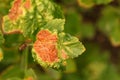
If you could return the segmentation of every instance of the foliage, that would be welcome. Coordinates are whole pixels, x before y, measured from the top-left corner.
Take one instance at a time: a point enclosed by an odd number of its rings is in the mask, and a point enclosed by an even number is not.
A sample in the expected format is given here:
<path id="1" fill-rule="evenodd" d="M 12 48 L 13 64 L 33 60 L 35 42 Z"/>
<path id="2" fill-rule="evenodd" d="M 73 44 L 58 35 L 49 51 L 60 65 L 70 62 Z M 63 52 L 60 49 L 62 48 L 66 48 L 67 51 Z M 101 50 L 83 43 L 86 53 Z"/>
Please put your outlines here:
<path id="1" fill-rule="evenodd" d="M 85 49 L 81 42 L 75 37 L 69 35 L 63 32 L 64 28 L 65 20 L 61 11 L 60 7 L 56 5 L 56 4 L 49 0 L 15 0 L 11 3 L 12 5 L 10 9 L 6 8 L 9 11 L 7 15 L 3 16 L 1 16 L 1 22 L 0 43 L 2 48 L 0 49 L 6 54 L 4 59 L 2 62 L 2 64 L 7 62 L 4 60 L 10 60 L 6 63 L 11 64 L 12 62 L 12 64 L 21 62 L 21 68 L 20 71 L 14 72 L 16 69 L 20 68 L 18 65 L 17 67 L 13 65 L 12 69 L 5 71 L 8 73 L 3 74 L 1 78 L 2 79 L 6 79 L 10 78 L 11 80 L 14 79 L 21 79 L 25 78 L 26 80 L 30 79 L 34 80 L 37 78 L 31 75 L 28 75 L 29 72 L 27 72 L 28 68 L 28 57 L 32 52 L 32 58 L 33 56 L 34 60 L 38 62 L 41 66 L 46 68 L 51 67 L 58 70 L 61 69 L 63 70 L 64 69 L 66 65 L 66 61 L 68 58 L 72 58 L 77 57 L 82 54 L 85 50 Z M 8 57 L 8 53 L 13 53 L 9 55 L 11 55 L 13 54 L 15 58 L 13 59 L 17 58 L 16 61 L 12 61 L 11 56 Z M 3 58 L 2 55 L 3 54 L 1 50 L 1 56 L 0 60 Z M 6 3 L 2 2 L 2 4 L 7 5 L 7 1 Z M 33 69 L 32 72 L 30 71 L 34 75 L 35 75 Z M 17 74 L 16 75 L 18 74 L 18 76 L 14 76 L 12 74 Z M 13 73 L 10 75 L 9 74 L 11 72 Z M 4 9 L 4 7 L 0 7 L 3 9 Z M 22 55 L 19 54 L 22 52 Z M 2 12 L 1 15 L 3 15 Z M 11 40 L 11 41 L 8 40 L 12 39 Z M 22 58 L 22 59 L 19 58 L 23 57 Z M 8 66 L 6 65 L 5 65 L 6 67 Z M 16 37 L 16 41 L 15 39 Z M 5 39 L 5 43 L 4 41 Z"/>
<path id="2" fill-rule="evenodd" d="M 5 15 L 7 14 L 10 8 L 11 4 L 10 3 L 14 0 L 4 0 L 4 2 L 1 0 L 0 1 L 0 16 Z"/>
<path id="3" fill-rule="evenodd" d="M 96 5 L 105 4 L 107 4 L 113 1 L 114 0 L 78 0 L 79 5 L 85 8 L 90 8 Z"/>
<path id="4" fill-rule="evenodd" d="M 102 15 L 103 15 L 100 19 L 98 23 L 98 25 L 100 28 L 100 30 L 104 32 L 109 38 L 114 46 L 120 45 L 120 39 L 118 33 L 119 35 L 120 29 L 120 20 L 119 22 L 120 18 L 120 13 L 119 8 L 116 8 L 114 7 L 109 6 L 107 7 L 102 11 Z"/>
<path id="5" fill-rule="evenodd" d="M 58 80 L 120 80 L 120 39 L 119 35 L 120 33 L 120 0 L 3 0 L 5 1 L 0 0 L 0 80 Z"/>

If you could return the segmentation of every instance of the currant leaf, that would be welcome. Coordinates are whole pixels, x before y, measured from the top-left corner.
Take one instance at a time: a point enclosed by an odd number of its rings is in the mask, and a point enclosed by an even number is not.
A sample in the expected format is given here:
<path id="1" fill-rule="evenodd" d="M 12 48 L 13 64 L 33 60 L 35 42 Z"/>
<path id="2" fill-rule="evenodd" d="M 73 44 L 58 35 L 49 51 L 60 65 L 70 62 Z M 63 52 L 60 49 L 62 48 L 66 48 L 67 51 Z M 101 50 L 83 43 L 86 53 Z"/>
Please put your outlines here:
<path id="1" fill-rule="evenodd" d="M 96 5 L 104 4 L 105 5 L 113 1 L 114 0 L 78 0 L 78 3 L 81 7 L 86 8 L 90 8 Z"/>
<path id="2" fill-rule="evenodd" d="M 64 51 L 68 56 L 69 58 L 73 58 L 77 57 L 82 54 L 85 50 L 85 48 L 82 43 L 78 40 L 79 39 L 68 34 L 62 33 L 60 33 L 59 36 L 59 40 L 58 45 L 60 50 L 64 50 Z"/>
<path id="3" fill-rule="evenodd" d="M 13 4 L 8 15 L 4 17 L 3 27 L 4 31 L 8 33 L 16 31 L 22 32 L 25 37 L 29 37 L 34 36 L 34 33 L 39 30 L 51 20 L 59 18 L 63 18 L 63 16 L 61 11 L 59 7 L 60 6 L 58 6 L 54 3 L 49 0 L 24 0 L 26 1 L 18 0 L 14 0 Z"/>
<path id="4" fill-rule="evenodd" d="M 71 35 L 66 35 L 66 34 L 62 32 L 63 33 L 58 33 L 54 31 L 55 32 L 48 30 L 42 30 L 37 34 L 36 39 L 35 43 L 34 41 L 33 51 L 32 49 L 33 55 L 33 57 L 41 66 L 46 67 L 51 67 L 57 69 L 61 69 L 59 68 L 63 69 L 66 65 L 66 60 L 70 58 L 74 58 L 77 57 L 77 56 L 82 54 L 85 50 L 85 49 L 81 42 L 79 42 L 79 40 L 75 37 L 69 36 Z"/>
<path id="5" fill-rule="evenodd" d="M 0 16 L 2 16 L 8 14 L 10 7 L 10 3 L 14 0 L 3 0 L 5 1 L 1 0 L 0 1 Z"/>
<path id="6" fill-rule="evenodd" d="M 58 32 L 62 32 L 64 29 L 65 20 L 63 19 L 54 19 L 50 21 L 44 26 L 45 29 L 49 29 L 51 31 L 57 30 Z"/>
<path id="7" fill-rule="evenodd" d="M 114 7 L 109 6 L 107 7 L 102 11 L 102 15 L 103 15 L 98 22 L 99 29 L 108 37 L 111 42 L 113 46 L 119 46 L 120 44 L 120 38 L 118 34 L 119 34 L 120 30 L 120 16 L 119 12 L 120 14 L 119 8 L 116 8 Z"/>

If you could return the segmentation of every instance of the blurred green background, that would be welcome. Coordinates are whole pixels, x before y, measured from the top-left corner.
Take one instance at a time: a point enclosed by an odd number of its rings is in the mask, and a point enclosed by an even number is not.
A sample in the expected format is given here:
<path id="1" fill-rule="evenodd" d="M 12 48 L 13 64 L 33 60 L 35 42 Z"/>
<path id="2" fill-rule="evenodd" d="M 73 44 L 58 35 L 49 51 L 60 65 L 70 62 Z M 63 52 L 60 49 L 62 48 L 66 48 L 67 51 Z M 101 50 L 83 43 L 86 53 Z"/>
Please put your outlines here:
<path id="1" fill-rule="evenodd" d="M 60 72 L 62 71 L 58 71 L 51 69 L 45 69 L 40 66 L 36 63 L 34 63 L 34 62 L 31 55 L 29 55 L 29 63 L 28 68 L 33 68 L 27 71 L 25 75 L 28 76 L 32 76 L 36 78 L 37 76 L 37 80 L 120 80 L 120 0 L 52 0 L 55 2 L 59 5 L 60 5 L 66 20 L 65 28 L 65 32 L 75 36 L 79 38 L 81 42 L 85 45 L 86 49 L 86 51 L 80 56 L 79 57 L 72 60 L 68 60 L 67 62 L 67 66 L 66 71 Z M 24 42 L 23 38 L 24 37 L 19 34 L 15 34 L 11 35 L 7 35 L 5 36 L 6 42 L 0 51 L 0 60 L 2 59 L 2 55 L 4 54 L 4 58 L 0 63 L 0 80 L 8 80 L 8 78 L 10 78 L 9 80 L 21 80 L 17 77 L 23 78 L 23 74 L 20 69 L 21 66 L 17 65 L 19 64 L 22 57 L 21 55 L 22 55 L 20 51 L 18 51 L 19 46 L 15 47 L 16 44 Z M 0 14 L 1 16 L 6 14 L 7 12 L 6 10 L 2 11 L 3 7 L 5 9 L 10 7 L 8 6 L 4 7 L 3 3 L 1 6 L 0 4 Z M 4 0 L 8 3 L 9 0 Z M 0 0 L 1 3 L 2 0 Z M 27 79 L 26 79 L 24 80 L 29 80 Z M 1 31 L 0 34 L 1 36 Z"/>

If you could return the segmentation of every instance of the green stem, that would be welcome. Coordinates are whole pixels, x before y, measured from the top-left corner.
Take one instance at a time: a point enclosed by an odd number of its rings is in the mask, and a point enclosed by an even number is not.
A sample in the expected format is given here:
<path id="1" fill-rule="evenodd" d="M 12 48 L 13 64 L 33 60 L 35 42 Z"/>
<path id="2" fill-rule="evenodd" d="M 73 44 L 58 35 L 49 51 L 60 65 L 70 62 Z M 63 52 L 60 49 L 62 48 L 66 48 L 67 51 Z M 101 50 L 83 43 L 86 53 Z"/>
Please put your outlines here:
<path id="1" fill-rule="evenodd" d="M 26 48 L 23 52 L 21 64 L 21 67 L 24 72 L 26 72 L 28 67 L 28 47 L 26 47 Z"/>

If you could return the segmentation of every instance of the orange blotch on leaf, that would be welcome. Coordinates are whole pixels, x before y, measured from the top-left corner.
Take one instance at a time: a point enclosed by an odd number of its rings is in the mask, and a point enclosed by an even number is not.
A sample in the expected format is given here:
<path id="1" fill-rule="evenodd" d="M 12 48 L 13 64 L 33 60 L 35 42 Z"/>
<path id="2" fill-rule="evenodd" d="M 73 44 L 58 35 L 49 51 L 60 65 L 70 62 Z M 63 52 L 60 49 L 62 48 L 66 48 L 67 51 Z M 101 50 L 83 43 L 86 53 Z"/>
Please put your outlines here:
<path id="1" fill-rule="evenodd" d="M 57 62 L 58 60 L 58 52 L 56 48 L 57 40 L 57 35 L 53 34 L 47 30 L 44 30 L 40 31 L 37 35 L 37 40 L 35 41 L 34 46 L 35 51 L 37 54 L 43 61 L 52 63 L 53 62 Z"/>
<path id="2" fill-rule="evenodd" d="M 24 6 L 26 9 L 30 9 L 31 5 L 31 1 L 30 0 L 26 0 L 24 4 Z"/>
<path id="3" fill-rule="evenodd" d="M 15 20 L 23 13 L 21 8 L 22 2 L 22 0 L 15 0 L 15 2 L 13 4 L 12 9 L 11 7 L 10 11 L 8 15 L 11 20 Z"/>
<path id="4" fill-rule="evenodd" d="M 68 59 L 68 55 L 66 54 L 64 50 L 62 50 L 61 58 L 65 60 L 66 59 Z"/>
<path id="5" fill-rule="evenodd" d="M 41 41 L 46 41 L 57 42 L 57 36 L 52 34 L 47 30 L 44 30 L 40 31 L 37 35 L 37 39 Z"/>

